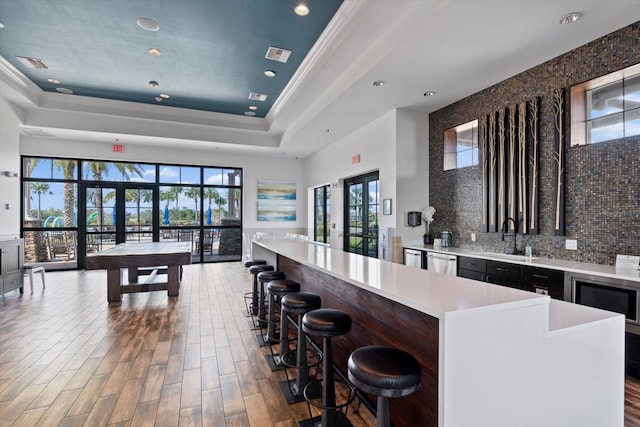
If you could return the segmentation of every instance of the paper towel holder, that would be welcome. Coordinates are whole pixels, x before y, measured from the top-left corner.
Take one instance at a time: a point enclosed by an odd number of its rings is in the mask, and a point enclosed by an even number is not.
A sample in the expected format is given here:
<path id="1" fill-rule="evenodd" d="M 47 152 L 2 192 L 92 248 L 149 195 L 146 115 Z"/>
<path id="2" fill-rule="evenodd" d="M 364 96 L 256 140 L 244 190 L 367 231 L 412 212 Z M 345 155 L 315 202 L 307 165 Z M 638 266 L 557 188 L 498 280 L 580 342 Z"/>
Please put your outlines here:
<path id="1" fill-rule="evenodd" d="M 421 224 L 421 212 L 417 211 L 409 211 L 408 214 L 407 218 L 408 226 L 413 227 L 422 225 Z"/>

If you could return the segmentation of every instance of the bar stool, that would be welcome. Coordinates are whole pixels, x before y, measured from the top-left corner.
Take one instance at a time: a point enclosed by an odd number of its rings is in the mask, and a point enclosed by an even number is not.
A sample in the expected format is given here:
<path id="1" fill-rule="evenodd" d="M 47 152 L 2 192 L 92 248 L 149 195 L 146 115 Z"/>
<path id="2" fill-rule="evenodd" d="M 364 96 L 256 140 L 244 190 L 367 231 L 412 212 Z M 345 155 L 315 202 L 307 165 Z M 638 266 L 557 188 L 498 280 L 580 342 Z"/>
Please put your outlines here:
<path id="1" fill-rule="evenodd" d="M 331 338 L 347 334 L 351 330 L 352 320 L 349 314 L 341 310 L 326 308 L 321 308 L 307 313 L 303 316 L 302 329 L 307 335 L 322 337 L 323 341 L 323 359 L 322 366 L 323 376 L 322 381 L 318 380 L 312 381 L 304 388 L 303 393 L 309 405 L 310 418 L 299 422 L 300 427 L 315 426 L 319 420 L 321 426 L 351 426 L 342 410 L 352 402 L 355 396 L 355 389 L 348 384 L 349 391 L 344 403 L 336 406 L 336 398 L 332 352 L 332 342 Z M 315 403 L 313 399 L 309 397 L 309 392 L 313 392 L 313 387 L 321 385 L 321 404 Z M 322 416 L 312 417 L 310 404 L 322 409 Z"/>
<path id="2" fill-rule="evenodd" d="M 282 314 L 282 307 L 280 317 L 280 330 L 279 334 L 277 333 L 276 320 L 276 308 L 281 298 L 290 293 L 300 292 L 300 283 L 292 280 L 284 279 L 270 281 L 267 286 L 269 296 L 268 307 L 268 325 L 266 334 L 263 339 L 271 344 L 279 341 L 279 354 L 275 354 L 271 345 L 271 356 L 265 356 L 272 371 L 283 369 L 284 365 L 280 363 L 280 359 L 279 355 L 285 353 L 288 343 L 288 334 L 287 317 L 286 313 Z"/>
<path id="3" fill-rule="evenodd" d="M 275 280 L 286 279 L 286 274 L 280 271 L 271 270 L 258 273 L 257 278 L 259 285 L 258 290 L 259 294 L 258 313 L 257 318 L 254 323 L 254 325 L 260 328 L 260 335 L 257 336 L 258 344 L 261 347 L 268 345 L 269 341 L 263 338 L 265 334 L 263 334 L 262 329 L 266 324 L 267 320 L 267 311 L 265 307 L 266 303 L 265 283 Z"/>
<path id="4" fill-rule="evenodd" d="M 258 259 L 252 259 L 244 262 L 244 266 L 248 268 L 254 265 L 267 265 L 267 261 L 266 260 Z"/>
<path id="5" fill-rule="evenodd" d="M 246 292 L 244 296 L 246 311 L 246 316 L 251 316 L 251 309 L 253 294 L 253 292 Z M 260 259 L 251 259 L 244 262 L 245 267 L 249 268 L 255 265 L 267 265 L 267 261 Z"/>
<path id="6" fill-rule="evenodd" d="M 249 271 L 253 276 L 253 287 L 251 295 L 251 303 L 249 307 L 249 313 L 253 316 L 258 315 L 258 302 L 259 298 L 258 289 L 258 279 L 257 277 L 260 272 L 267 271 L 274 271 L 275 269 L 273 266 L 264 264 L 262 265 L 254 265 L 249 267 Z M 257 326 L 254 322 L 254 326 Z"/>
<path id="7" fill-rule="evenodd" d="M 283 353 L 280 359 L 281 363 L 288 367 L 297 369 L 295 380 L 289 378 L 287 372 L 287 380 L 280 382 L 280 388 L 288 403 L 295 403 L 305 400 L 302 392 L 304 388 L 309 382 L 309 369 L 319 364 L 321 360 L 321 355 L 317 353 L 312 353 L 312 361 L 310 362 L 307 357 L 306 337 L 302 328 L 302 319 L 304 314 L 321 307 L 321 299 L 319 295 L 308 292 L 299 292 L 286 294 L 281 300 L 282 311 L 294 313 L 298 315 L 297 324 L 297 346 L 295 350 L 288 350 Z M 314 356 L 318 360 L 313 360 Z M 291 360 L 295 357 L 295 361 Z"/>
<path id="8" fill-rule="evenodd" d="M 422 372 L 418 361 L 410 354 L 394 347 L 375 345 L 360 348 L 352 352 L 348 360 L 348 378 L 356 387 L 366 393 L 377 395 L 376 427 L 390 427 L 389 398 L 399 397 L 411 394 L 418 390 L 420 386 Z"/>

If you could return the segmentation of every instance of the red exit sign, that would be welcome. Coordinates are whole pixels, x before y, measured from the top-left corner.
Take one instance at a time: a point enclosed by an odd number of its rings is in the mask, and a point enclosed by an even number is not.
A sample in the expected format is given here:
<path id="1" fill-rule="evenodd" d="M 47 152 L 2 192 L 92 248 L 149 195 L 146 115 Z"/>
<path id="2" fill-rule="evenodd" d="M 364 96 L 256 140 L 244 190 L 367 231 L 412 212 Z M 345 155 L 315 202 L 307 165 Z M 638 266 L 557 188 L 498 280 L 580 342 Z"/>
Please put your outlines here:
<path id="1" fill-rule="evenodd" d="M 124 150 L 124 146 L 119 144 L 114 144 L 112 150 L 116 153 L 122 153 Z"/>

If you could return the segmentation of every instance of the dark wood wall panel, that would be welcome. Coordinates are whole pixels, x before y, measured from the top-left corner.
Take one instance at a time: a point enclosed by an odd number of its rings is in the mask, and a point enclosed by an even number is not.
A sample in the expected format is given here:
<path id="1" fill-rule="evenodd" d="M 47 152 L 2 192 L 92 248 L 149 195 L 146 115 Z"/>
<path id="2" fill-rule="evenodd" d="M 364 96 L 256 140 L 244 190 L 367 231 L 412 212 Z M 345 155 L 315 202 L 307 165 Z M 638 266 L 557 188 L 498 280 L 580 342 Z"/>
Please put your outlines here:
<path id="1" fill-rule="evenodd" d="M 303 265 L 286 257 L 278 256 L 278 270 L 286 272 L 288 279 L 299 281 L 302 290 L 316 293 L 322 297 L 322 307 L 339 309 L 349 313 L 353 321 L 352 329 L 349 334 L 333 339 L 333 352 L 334 362 L 342 372 L 346 374 L 348 357 L 355 349 L 369 345 L 391 345 L 409 352 L 418 360 L 422 368 L 422 386 L 415 394 L 391 400 L 390 407 L 392 422 L 398 426 L 413 425 L 438 426 L 438 363 L 439 323 L 437 319 L 358 287 L 315 269 Z M 369 396 L 370 401 L 375 407 L 375 397 Z"/>

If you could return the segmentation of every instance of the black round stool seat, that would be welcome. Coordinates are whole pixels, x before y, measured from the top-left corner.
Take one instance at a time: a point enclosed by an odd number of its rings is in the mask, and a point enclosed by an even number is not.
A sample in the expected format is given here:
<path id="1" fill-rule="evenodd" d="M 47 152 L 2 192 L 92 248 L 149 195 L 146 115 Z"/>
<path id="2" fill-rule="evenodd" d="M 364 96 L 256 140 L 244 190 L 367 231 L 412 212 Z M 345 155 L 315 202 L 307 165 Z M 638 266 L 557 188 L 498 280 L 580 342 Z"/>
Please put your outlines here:
<path id="1" fill-rule="evenodd" d="M 350 315 L 340 310 L 326 308 L 311 311 L 305 314 L 302 321 L 303 331 L 314 336 L 325 337 L 332 337 L 342 335 L 347 333 L 351 330 L 352 320 Z"/>
<path id="2" fill-rule="evenodd" d="M 269 271 L 273 271 L 275 270 L 274 266 L 270 265 L 262 264 L 257 264 L 259 265 L 254 265 L 250 267 L 249 268 L 249 272 L 256 275 L 260 273 L 260 272 Z"/>
<path id="3" fill-rule="evenodd" d="M 252 259 L 244 262 L 244 266 L 248 268 L 255 265 L 266 265 L 267 263 L 267 261 L 266 260 L 258 259 Z"/>
<path id="4" fill-rule="evenodd" d="M 259 272 L 257 276 L 258 280 L 262 281 L 263 282 L 268 282 L 273 280 L 284 279 L 286 278 L 286 274 L 284 272 L 272 270 L 266 270 L 268 271 L 263 271 Z"/>
<path id="5" fill-rule="evenodd" d="M 319 295 L 308 292 L 299 292 L 295 293 L 291 293 L 284 296 L 281 301 L 281 305 L 287 310 L 299 314 L 303 314 L 321 307 L 321 299 Z"/>
<path id="6" fill-rule="evenodd" d="M 348 378 L 355 386 L 364 392 L 386 397 L 398 397 L 410 394 L 419 389 L 421 380 L 421 368 L 417 360 L 410 354 L 402 350 L 386 346 L 367 346 L 355 350 L 350 356 L 348 362 Z"/>
<path id="7" fill-rule="evenodd" d="M 300 292 L 300 283 L 296 281 L 288 279 L 277 279 L 270 281 L 267 285 L 268 292 L 271 294 L 279 294 L 296 292 Z"/>

